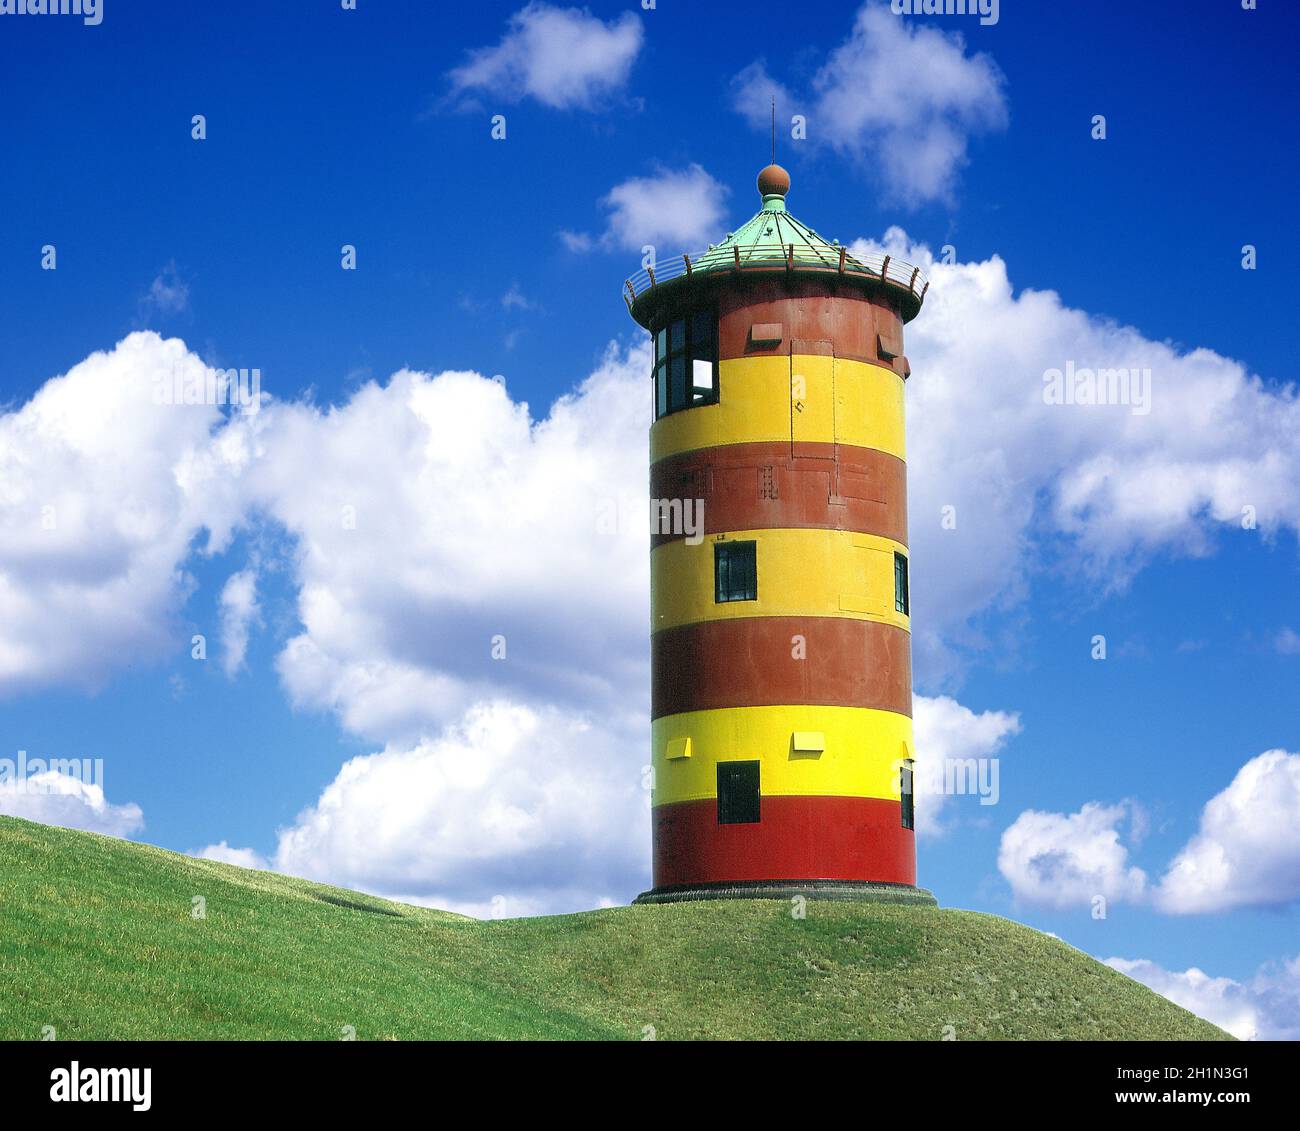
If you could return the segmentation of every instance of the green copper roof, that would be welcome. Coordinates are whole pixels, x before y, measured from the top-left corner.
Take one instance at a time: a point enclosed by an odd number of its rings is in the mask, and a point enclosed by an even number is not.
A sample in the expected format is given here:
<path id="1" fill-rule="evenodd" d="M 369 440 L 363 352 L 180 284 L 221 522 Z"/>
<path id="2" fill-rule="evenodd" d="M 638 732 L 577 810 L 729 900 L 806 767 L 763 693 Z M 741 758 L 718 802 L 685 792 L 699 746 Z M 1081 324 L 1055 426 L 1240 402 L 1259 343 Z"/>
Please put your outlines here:
<path id="1" fill-rule="evenodd" d="M 928 282 L 918 269 L 888 255 L 853 256 L 839 241 L 828 240 L 792 215 L 786 208 L 785 193 L 788 188 L 788 173 L 771 165 L 759 175 L 763 206 L 750 220 L 702 253 L 685 253 L 660 260 L 629 278 L 624 285 L 624 297 L 635 319 L 645 325 L 658 301 L 700 276 L 715 277 L 728 272 L 834 272 L 849 282 L 874 291 L 883 288 L 899 303 L 904 321 L 912 319 L 920 309 Z"/>
<path id="2" fill-rule="evenodd" d="M 693 260 L 694 269 L 705 270 L 718 265 L 735 267 L 735 249 L 739 249 L 742 264 L 756 258 L 769 257 L 775 252 L 778 258 L 787 258 L 792 251 L 796 262 L 810 261 L 828 266 L 839 266 L 840 246 L 837 241 L 828 241 L 787 211 L 782 196 L 765 197 L 762 209 L 736 231 L 728 234 L 724 240 Z"/>

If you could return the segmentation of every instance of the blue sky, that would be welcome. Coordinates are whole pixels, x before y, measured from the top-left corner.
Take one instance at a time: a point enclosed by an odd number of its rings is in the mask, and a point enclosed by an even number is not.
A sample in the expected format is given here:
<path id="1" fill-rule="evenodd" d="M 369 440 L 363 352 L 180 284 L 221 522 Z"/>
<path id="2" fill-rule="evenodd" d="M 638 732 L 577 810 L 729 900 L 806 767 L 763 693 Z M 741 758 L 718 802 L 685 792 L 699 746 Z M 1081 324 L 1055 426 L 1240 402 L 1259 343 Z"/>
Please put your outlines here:
<path id="1" fill-rule="evenodd" d="M 1003 0 L 998 23 L 811 2 L 779 26 L 723 4 L 439 5 L 404 3 L 185 6 L 104 0 L 104 20 L 0 15 L 0 83 L 11 112 L 0 127 L 11 195 L 0 215 L 0 531 L 0 712 L 5 756 L 103 757 L 106 797 L 0 798 L 0 808 L 289 870 L 482 914 L 533 913 L 627 900 L 646 884 L 645 540 L 634 509 L 644 490 L 647 391 L 640 337 L 618 294 L 648 243 L 666 257 L 722 237 L 757 208 L 752 179 L 767 157 L 766 92 L 780 91 L 779 159 L 792 171 L 791 211 L 830 237 L 888 247 L 930 269 L 934 287 L 907 340 L 918 739 L 940 755 L 999 758 L 1000 801 L 936 798 L 921 844 L 921 879 L 945 904 L 1006 914 L 1058 935 L 1241 1031 L 1300 1032 L 1300 770 L 1297 425 L 1291 342 L 1300 81 L 1292 64 L 1300 11 L 1274 2 L 1040 4 Z M 266 405 L 254 415 L 146 403 L 160 372 L 203 366 L 259 368 Z M 1151 412 L 1043 404 L 1042 373 L 1065 364 L 1151 368 Z M 505 554 L 490 533 L 499 519 L 514 532 Z M 500 631 L 510 658 L 493 662 L 487 641 Z M 790 138 L 790 114 L 807 117 L 807 140 Z M 55 531 L 33 527 L 47 504 L 59 515 Z M 356 246 L 358 270 L 340 270 L 342 245 Z M 1107 895 L 1107 918 L 1093 919 L 1089 893 Z M 208 659 L 191 659 L 193 634 L 206 635 Z M 618 529 L 598 521 L 613 498 Z"/>

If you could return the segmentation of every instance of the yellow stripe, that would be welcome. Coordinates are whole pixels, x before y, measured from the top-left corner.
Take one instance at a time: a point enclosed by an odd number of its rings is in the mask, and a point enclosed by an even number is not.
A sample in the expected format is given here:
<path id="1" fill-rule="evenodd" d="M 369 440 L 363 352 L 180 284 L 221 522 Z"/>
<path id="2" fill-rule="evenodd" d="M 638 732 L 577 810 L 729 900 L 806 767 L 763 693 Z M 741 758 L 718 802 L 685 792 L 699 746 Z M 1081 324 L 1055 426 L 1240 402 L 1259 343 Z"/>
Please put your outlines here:
<path id="1" fill-rule="evenodd" d="M 717 762 L 760 760 L 760 793 L 765 796 L 844 796 L 899 799 L 898 771 L 901 760 L 912 757 L 912 722 L 906 715 L 873 709 L 817 706 L 768 706 L 689 712 L 661 717 L 652 724 L 654 782 L 653 805 L 716 797 Z M 818 731 L 825 739 L 822 753 L 794 753 L 792 739 L 797 732 Z M 668 759 L 669 749 L 680 750 L 684 739 L 690 739 L 690 757 Z"/>
<path id="2" fill-rule="evenodd" d="M 651 462 L 686 451 L 729 444 L 783 441 L 834 442 L 878 449 L 904 459 L 904 382 L 900 376 L 883 366 L 822 356 L 798 355 L 791 357 L 759 357 L 722 360 L 718 365 L 719 403 L 681 411 L 660 419 L 651 428 Z"/>
<path id="3" fill-rule="evenodd" d="M 910 617 L 896 611 L 894 552 L 907 552 L 903 544 L 881 537 L 836 530 L 783 528 L 734 532 L 711 536 L 695 546 L 679 539 L 656 547 L 651 553 L 652 631 L 705 621 L 765 616 L 824 616 L 881 621 L 910 631 Z M 720 541 L 756 541 L 757 601 L 715 602 L 714 545 Z"/>

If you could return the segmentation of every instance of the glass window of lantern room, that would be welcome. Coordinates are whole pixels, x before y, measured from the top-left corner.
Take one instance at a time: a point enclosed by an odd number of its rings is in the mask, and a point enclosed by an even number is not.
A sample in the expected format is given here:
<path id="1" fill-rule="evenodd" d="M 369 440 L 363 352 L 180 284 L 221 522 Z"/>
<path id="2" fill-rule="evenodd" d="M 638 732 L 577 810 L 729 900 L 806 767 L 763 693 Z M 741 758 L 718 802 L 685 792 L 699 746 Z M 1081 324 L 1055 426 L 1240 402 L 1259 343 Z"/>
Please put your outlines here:
<path id="1" fill-rule="evenodd" d="M 716 343 L 715 338 L 716 324 L 713 311 L 697 312 L 691 320 L 690 335 L 690 354 L 692 366 L 692 405 L 715 403 L 717 399 L 716 370 Z"/>
<path id="2" fill-rule="evenodd" d="M 714 365 L 712 361 L 695 358 L 692 362 L 692 405 L 711 403 L 714 397 L 715 388 L 714 375 Z"/>
<path id="3" fill-rule="evenodd" d="M 670 362 L 670 411 L 676 411 L 686 406 L 687 400 L 687 359 L 685 354 L 673 356 Z"/>
<path id="4" fill-rule="evenodd" d="M 668 414 L 700 405 L 718 403 L 718 390 L 716 376 L 716 320 L 713 311 L 700 311 L 687 318 L 677 319 L 658 329 L 653 338 L 655 350 L 654 369 L 656 419 Z"/>

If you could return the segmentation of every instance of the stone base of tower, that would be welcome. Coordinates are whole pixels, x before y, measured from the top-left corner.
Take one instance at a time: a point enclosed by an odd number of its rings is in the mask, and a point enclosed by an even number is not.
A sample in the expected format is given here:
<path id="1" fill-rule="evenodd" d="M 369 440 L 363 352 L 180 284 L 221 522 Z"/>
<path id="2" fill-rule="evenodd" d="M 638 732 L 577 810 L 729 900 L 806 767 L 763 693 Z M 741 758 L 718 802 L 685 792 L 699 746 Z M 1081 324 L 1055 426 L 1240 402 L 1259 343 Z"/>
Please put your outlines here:
<path id="1" fill-rule="evenodd" d="M 633 902 L 637 904 L 655 904 L 728 899 L 770 899 L 786 901 L 799 897 L 814 900 L 847 902 L 854 901 L 936 907 L 938 902 L 930 891 L 905 884 L 836 880 L 807 880 L 803 881 L 742 881 L 655 888 L 639 895 Z"/>

